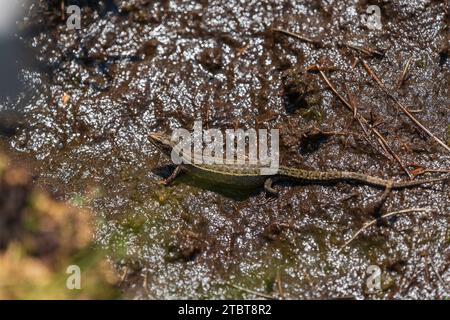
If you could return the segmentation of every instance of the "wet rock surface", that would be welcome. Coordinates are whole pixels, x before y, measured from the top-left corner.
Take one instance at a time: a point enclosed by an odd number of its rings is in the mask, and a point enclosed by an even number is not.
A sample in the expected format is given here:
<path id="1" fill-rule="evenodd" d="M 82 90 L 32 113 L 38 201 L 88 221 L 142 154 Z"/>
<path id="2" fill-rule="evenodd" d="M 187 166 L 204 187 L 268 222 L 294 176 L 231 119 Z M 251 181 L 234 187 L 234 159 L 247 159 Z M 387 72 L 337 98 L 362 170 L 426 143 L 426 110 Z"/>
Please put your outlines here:
<path id="1" fill-rule="evenodd" d="M 281 184 L 279 198 L 267 198 L 261 189 L 246 195 L 237 190 L 217 190 L 185 176 L 169 188 L 161 185 L 154 169 L 166 164 L 146 138 L 151 131 L 170 131 L 178 127 L 190 129 L 196 119 L 208 128 L 280 128 L 282 164 L 311 169 L 358 171 L 378 176 L 408 179 L 400 167 L 367 142 L 353 115 L 331 91 L 318 73 L 305 71 L 313 65 L 327 66 L 325 73 L 341 95 L 351 95 L 359 113 L 375 125 L 405 164 L 415 163 L 427 168 L 450 168 L 450 154 L 419 130 L 372 80 L 357 57 L 367 62 L 393 95 L 405 104 L 436 136 L 445 141 L 450 120 L 449 99 L 450 66 L 445 54 L 448 43 L 448 9 L 443 1 L 375 1 L 382 11 L 382 30 L 371 30 L 360 20 L 369 4 L 365 1 L 142 1 L 134 0 L 94 5 L 89 1 L 81 2 L 82 30 L 68 30 L 62 18 L 59 1 L 42 1 L 29 8 L 21 28 L 23 40 L 35 53 L 39 68 L 24 68 L 21 74 L 27 93 L 1 105 L 2 110 L 17 109 L 23 115 L 22 126 L 5 137 L 16 154 L 36 158 L 36 182 L 51 189 L 57 197 L 91 208 L 102 221 L 96 230 L 96 242 L 110 251 L 128 298 L 232 298 L 253 297 L 231 284 L 279 297 L 279 281 L 285 298 L 369 297 L 374 298 L 448 298 L 450 193 L 448 183 L 391 193 L 380 213 L 416 207 L 435 208 L 435 212 L 399 215 L 368 228 L 338 254 L 337 250 L 374 216 L 374 207 L 383 191 L 354 184 L 315 185 Z M 381 269 L 381 290 L 372 293 L 366 284 L 370 264 Z M 321 42 L 318 46 L 270 29 L 279 27 Z M 397 84 L 407 61 L 411 58 L 411 67 L 401 87 Z M 352 49 L 348 45 L 382 52 L 383 56 Z M 161 175 L 171 172 L 163 168 Z"/>

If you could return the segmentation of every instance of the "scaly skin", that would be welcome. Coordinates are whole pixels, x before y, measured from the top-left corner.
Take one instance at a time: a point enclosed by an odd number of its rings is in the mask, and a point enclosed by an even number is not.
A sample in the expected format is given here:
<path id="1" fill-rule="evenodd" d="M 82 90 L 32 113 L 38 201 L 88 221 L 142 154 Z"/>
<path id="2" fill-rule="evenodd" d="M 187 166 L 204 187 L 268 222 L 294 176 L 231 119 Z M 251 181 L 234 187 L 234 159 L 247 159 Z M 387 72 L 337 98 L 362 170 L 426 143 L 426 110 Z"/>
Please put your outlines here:
<path id="1" fill-rule="evenodd" d="M 312 171 L 280 166 L 278 172 L 273 175 L 262 175 L 261 170 L 263 166 L 259 164 L 205 164 L 183 163 L 176 168 L 175 172 L 164 183 L 169 183 L 174 180 L 179 173 L 184 172 L 188 172 L 196 176 L 216 182 L 233 185 L 248 186 L 259 186 L 263 185 L 268 193 L 277 193 L 272 187 L 273 180 L 284 179 L 311 182 L 355 181 L 361 183 L 378 187 L 393 189 L 407 188 L 417 186 L 424 184 L 448 180 L 448 177 L 395 182 L 391 180 L 387 180 L 361 173 L 344 171 Z M 150 134 L 149 139 L 156 147 L 166 155 L 170 157 L 171 152 L 175 145 L 167 134 L 157 132 Z M 208 162 L 209 158 L 203 157 L 204 162 Z"/>

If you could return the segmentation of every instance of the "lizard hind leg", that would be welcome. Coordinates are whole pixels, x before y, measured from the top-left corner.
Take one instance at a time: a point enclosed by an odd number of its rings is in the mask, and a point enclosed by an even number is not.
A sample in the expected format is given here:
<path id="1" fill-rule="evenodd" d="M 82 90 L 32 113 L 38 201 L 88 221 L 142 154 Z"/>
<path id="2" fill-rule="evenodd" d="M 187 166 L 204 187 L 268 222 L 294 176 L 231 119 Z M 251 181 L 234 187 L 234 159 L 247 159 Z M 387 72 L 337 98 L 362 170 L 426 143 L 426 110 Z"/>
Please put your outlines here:
<path id="1" fill-rule="evenodd" d="M 376 217 L 377 219 L 381 217 L 382 216 L 382 212 L 385 206 L 386 202 L 390 195 L 392 190 L 393 181 L 392 180 L 388 180 L 384 191 L 380 198 L 376 200 L 373 204 L 368 207 L 367 208 L 368 212 L 372 215 Z"/>
<path id="2" fill-rule="evenodd" d="M 181 166 L 177 166 L 170 176 L 167 178 L 161 181 L 160 183 L 166 186 L 167 186 L 173 182 L 178 176 L 182 174 L 183 170 L 182 170 Z"/>
<path id="3" fill-rule="evenodd" d="M 278 192 L 277 190 L 273 188 L 273 183 L 277 180 L 274 178 L 267 178 L 265 181 L 264 185 L 264 189 L 266 192 L 267 193 L 274 196 L 278 196 Z"/>

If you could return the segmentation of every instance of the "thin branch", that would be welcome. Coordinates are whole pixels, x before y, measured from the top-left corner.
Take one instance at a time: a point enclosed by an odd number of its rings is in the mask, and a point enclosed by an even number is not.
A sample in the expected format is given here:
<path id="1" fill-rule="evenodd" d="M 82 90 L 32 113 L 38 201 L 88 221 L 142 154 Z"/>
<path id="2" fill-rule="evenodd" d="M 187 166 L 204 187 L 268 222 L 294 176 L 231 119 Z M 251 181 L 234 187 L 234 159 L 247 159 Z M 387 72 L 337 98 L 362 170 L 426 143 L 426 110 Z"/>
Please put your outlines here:
<path id="1" fill-rule="evenodd" d="M 391 155 L 393 156 L 400 166 L 410 178 L 413 178 L 413 175 L 407 169 L 404 165 L 401 160 L 390 147 L 385 139 L 381 134 L 379 131 L 374 128 L 372 128 L 374 133 L 376 134 L 379 139 Z"/>
<path id="2" fill-rule="evenodd" d="M 321 46 L 322 45 L 320 41 L 314 40 L 306 37 L 299 34 L 282 29 L 278 28 L 273 28 L 270 30 L 277 32 L 290 36 L 305 42 L 310 43 L 317 46 Z"/>
<path id="3" fill-rule="evenodd" d="M 277 284 L 280 297 L 280 298 L 284 300 L 285 298 L 284 292 L 281 279 L 280 271 L 278 269 L 277 271 Z"/>
<path id="4" fill-rule="evenodd" d="M 406 168 L 400 159 L 390 147 L 386 140 L 376 128 L 369 125 L 368 121 L 364 117 L 360 116 L 356 119 L 360 119 L 361 122 L 369 126 L 370 128 L 375 134 L 378 138 L 378 141 L 382 146 L 384 150 L 393 156 L 400 166 L 407 174 L 411 178 L 413 177 L 409 171 Z M 337 91 L 335 87 L 334 87 L 326 76 L 324 72 L 319 69 L 319 73 L 330 88 L 333 92 L 344 104 L 350 111 L 355 112 L 353 106 L 341 95 Z"/>
<path id="5" fill-rule="evenodd" d="M 444 287 L 448 294 L 449 292 L 450 294 L 450 287 L 448 285 L 441 276 L 437 269 L 435 267 L 429 255 L 427 257 L 428 262 L 432 268 L 434 272 L 437 276 L 439 280 Z"/>
<path id="6" fill-rule="evenodd" d="M 450 152 L 450 148 L 446 144 L 427 129 L 420 121 L 416 119 L 398 99 L 394 96 L 391 93 L 385 86 L 383 83 L 370 67 L 366 61 L 362 60 L 364 67 L 368 73 L 379 86 L 386 95 L 393 100 L 403 113 L 414 123 L 422 130 L 448 151 Z"/>
<path id="7" fill-rule="evenodd" d="M 409 71 L 412 59 L 412 57 L 410 57 L 407 62 L 404 68 L 398 83 L 397 89 L 400 89 L 404 83 L 407 77 L 407 75 Z M 411 113 L 411 110 L 410 111 Z"/>
<path id="8" fill-rule="evenodd" d="M 418 164 L 413 163 L 408 165 L 416 168 L 411 171 L 414 177 L 427 173 L 450 173 L 450 169 L 434 169 L 426 168 Z"/>
<path id="9" fill-rule="evenodd" d="M 345 43 L 344 45 L 347 47 L 352 49 L 363 53 L 368 56 L 372 57 L 374 56 L 383 57 L 384 55 L 384 53 L 370 48 L 366 48 L 357 46 L 350 44 Z"/>
<path id="10" fill-rule="evenodd" d="M 409 209 L 406 209 L 398 211 L 391 212 L 381 216 L 380 218 L 383 219 L 392 216 L 400 214 L 416 212 L 430 212 L 435 211 L 435 209 L 429 208 L 413 208 Z M 354 234 L 337 252 L 338 254 L 347 246 L 354 240 L 365 230 L 376 223 L 379 219 L 374 219 L 367 223 Z"/>
<path id="11" fill-rule="evenodd" d="M 151 295 L 148 285 L 148 281 L 149 273 L 150 272 L 146 271 L 144 277 L 143 283 L 142 285 L 146 294 L 147 294 L 150 299 L 154 299 L 155 298 Z"/>
<path id="12" fill-rule="evenodd" d="M 354 119 L 356 119 L 364 133 L 365 133 L 365 139 L 375 150 L 379 149 L 374 145 L 370 139 L 370 136 L 368 131 L 366 127 L 363 123 L 361 119 L 363 117 L 358 114 L 358 109 L 354 100 L 353 96 L 346 85 L 344 83 L 344 88 L 346 92 L 349 104 L 350 104 L 353 109 L 353 113 Z M 377 139 L 378 141 L 383 150 L 383 152 L 380 151 L 381 154 L 387 158 L 387 159 L 392 160 L 389 156 L 388 157 L 389 152 L 382 141 Z"/>
<path id="13" fill-rule="evenodd" d="M 273 296 L 262 293 L 245 288 L 237 285 L 231 284 L 229 284 L 230 286 L 242 291 L 262 297 L 267 299 L 278 300 L 278 298 Z"/>
<path id="14" fill-rule="evenodd" d="M 122 276 L 120 278 L 120 282 L 119 280 L 120 285 L 122 285 L 126 279 L 128 275 L 129 269 L 128 265 L 127 268 L 126 266 Z"/>

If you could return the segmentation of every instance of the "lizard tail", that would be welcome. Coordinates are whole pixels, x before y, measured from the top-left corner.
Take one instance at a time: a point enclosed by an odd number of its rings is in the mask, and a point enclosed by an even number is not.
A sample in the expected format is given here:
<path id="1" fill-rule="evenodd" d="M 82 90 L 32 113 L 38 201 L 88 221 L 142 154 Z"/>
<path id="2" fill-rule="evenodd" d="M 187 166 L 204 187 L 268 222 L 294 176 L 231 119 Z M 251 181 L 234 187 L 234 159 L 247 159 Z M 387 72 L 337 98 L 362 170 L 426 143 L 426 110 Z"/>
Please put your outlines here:
<path id="1" fill-rule="evenodd" d="M 392 188 L 397 189 L 412 187 L 424 184 L 432 183 L 450 180 L 450 177 L 444 177 L 442 178 L 437 178 L 423 179 L 407 181 L 395 182 L 393 183 Z"/>
<path id="2" fill-rule="evenodd" d="M 414 180 L 408 181 L 395 181 L 382 179 L 377 177 L 369 176 L 354 172 L 342 172 L 342 177 L 345 177 L 349 179 L 358 181 L 363 183 L 380 187 L 385 187 L 385 188 L 389 187 L 393 189 L 399 189 L 413 187 L 425 184 L 439 182 L 443 181 L 450 180 L 450 176 L 437 178 L 423 179 Z"/>
<path id="3" fill-rule="evenodd" d="M 283 176 L 300 180 L 325 182 L 329 181 L 350 180 L 356 181 L 367 185 L 378 186 L 376 187 L 397 189 L 406 188 L 417 186 L 424 184 L 433 183 L 443 181 L 450 180 L 450 176 L 435 178 L 406 181 L 397 181 L 387 180 L 380 178 L 355 172 L 345 171 L 327 171 L 323 172 L 319 171 L 311 171 L 284 167 L 280 167 L 279 173 Z"/>

